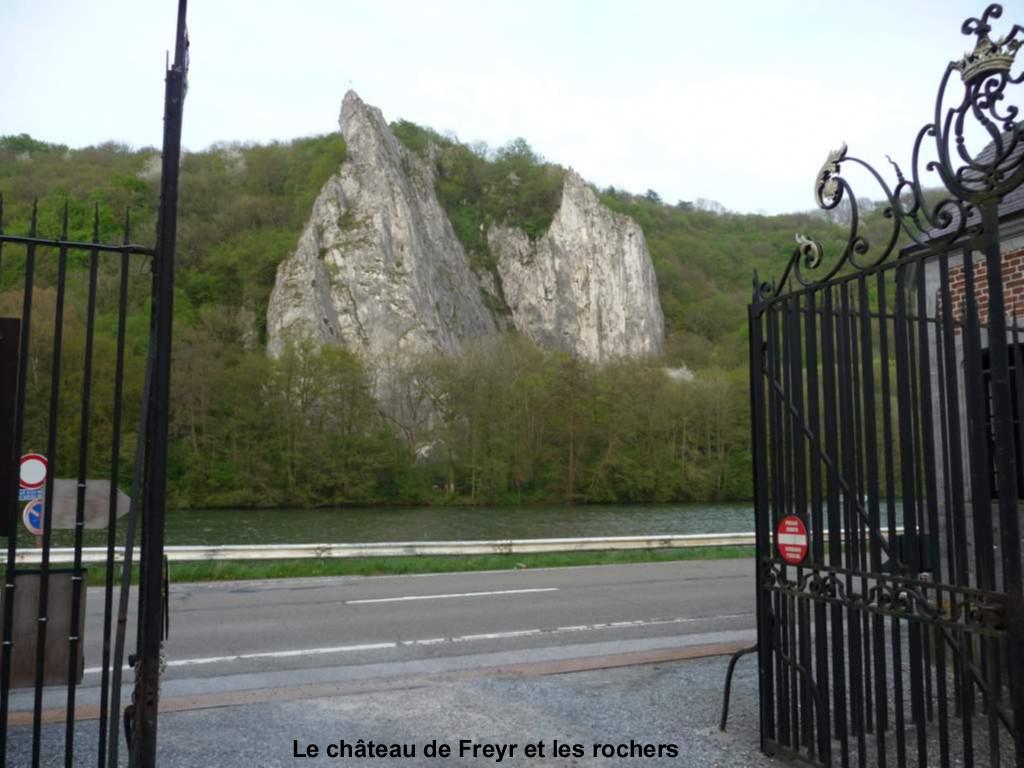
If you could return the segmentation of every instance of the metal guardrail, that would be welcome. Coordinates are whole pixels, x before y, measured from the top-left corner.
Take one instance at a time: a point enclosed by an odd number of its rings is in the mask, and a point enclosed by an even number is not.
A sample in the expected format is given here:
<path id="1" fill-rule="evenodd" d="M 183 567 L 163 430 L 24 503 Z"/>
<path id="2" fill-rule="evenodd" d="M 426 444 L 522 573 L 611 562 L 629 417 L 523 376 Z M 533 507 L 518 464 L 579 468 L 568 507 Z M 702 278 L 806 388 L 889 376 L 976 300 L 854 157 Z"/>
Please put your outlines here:
<path id="1" fill-rule="evenodd" d="M 505 554 L 688 548 L 735 546 L 753 546 L 756 540 L 753 533 L 705 534 L 504 540 L 481 541 L 384 542 L 323 544 L 215 545 L 165 546 L 165 553 L 170 561 L 263 560 L 294 559 L 323 559 L 369 557 Z M 107 548 L 87 547 L 82 549 L 82 563 L 105 563 L 107 555 Z M 73 562 L 74 548 L 55 548 L 50 551 L 50 563 Z M 41 551 L 28 549 L 17 551 L 17 564 L 38 564 L 41 558 Z"/>

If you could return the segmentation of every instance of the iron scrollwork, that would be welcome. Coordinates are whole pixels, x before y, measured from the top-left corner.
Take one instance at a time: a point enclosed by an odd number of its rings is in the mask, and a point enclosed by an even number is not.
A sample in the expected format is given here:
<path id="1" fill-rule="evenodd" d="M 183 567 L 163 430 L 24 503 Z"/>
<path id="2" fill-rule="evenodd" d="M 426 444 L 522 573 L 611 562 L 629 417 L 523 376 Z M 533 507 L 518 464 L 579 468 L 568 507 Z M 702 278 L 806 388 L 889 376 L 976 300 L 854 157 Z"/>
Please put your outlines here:
<path id="1" fill-rule="evenodd" d="M 873 611 L 900 618 L 924 620 L 949 626 L 1000 631 L 1004 629 L 1004 608 L 996 602 L 966 596 L 950 605 L 948 614 L 919 588 L 902 580 L 888 578 L 881 574 L 861 574 L 870 580 L 870 586 L 863 592 L 847 588 L 841 574 L 827 570 L 812 569 L 805 571 L 796 579 L 787 577 L 778 563 L 773 561 L 764 564 L 761 571 L 761 586 L 766 589 L 780 591 L 794 596 L 842 604 L 846 608 Z"/>
<path id="2" fill-rule="evenodd" d="M 849 154 L 845 143 L 828 155 L 815 180 L 815 199 L 821 210 L 833 210 L 846 200 L 851 210 L 844 251 L 819 274 L 811 274 L 825 263 L 825 248 L 819 240 L 802 234 L 796 236 L 797 245 L 778 282 L 760 282 L 755 273 L 755 299 L 768 300 L 782 295 L 793 278 L 803 288 L 824 284 L 847 266 L 859 272 L 881 266 L 893 253 L 902 233 L 918 246 L 942 249 L 977 228 L 978 207 L 983 201 L 997 199 L 1024 182 L 1024 123 L 1018 123 L 1018 107 L 1006 102 L 1007 88 L 1024 82 L 1024 73 L 1012 74 L 1015 57 L 1024 40 L 1024 27 L 1015 24 L 1005 36 L 992 39 L 992 21 L 1002 17 L 1002 5 L 990 4 L 980 16 L 966 19 L 960 32 L 976 39 L 973 49 L 948 64 L 938 90 L 933 121 L 920 128 L 912 148 L 912 175 L 907 179 L 894 161 L 896 181 L 892 186 L 870 163 Z M 855 165 L 867 171 L 884 194 L 883 216 L 892 222 L 884 243 L 876 247 L 860 232 L 861 215 L 854 189 L 842 174 L 843 166 Z M 927 201 L 921 171 L 921 149 L 932 138 L 937 159 L 925 163 L 924 171 L 937 174 L 944 190 L 938 202 Z M 967 146 L 964 130 L 973 124 L 982 128 L 989 144 L 972 152 Z M 964 92 L 958 102 L 950 106 L 949 87 L 955 73 L 959 73 Z"/>

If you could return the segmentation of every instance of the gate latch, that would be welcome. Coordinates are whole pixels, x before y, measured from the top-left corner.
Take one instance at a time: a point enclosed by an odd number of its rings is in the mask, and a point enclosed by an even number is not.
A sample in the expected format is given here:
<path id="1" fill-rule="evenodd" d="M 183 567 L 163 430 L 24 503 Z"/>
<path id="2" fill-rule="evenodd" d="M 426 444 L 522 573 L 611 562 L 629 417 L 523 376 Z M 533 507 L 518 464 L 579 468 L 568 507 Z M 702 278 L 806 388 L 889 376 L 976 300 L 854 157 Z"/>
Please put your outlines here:
<path id="1" fill-rule="evenodd" d="M 966 616 L 968 620 L 973 621 L 985 627 L 996 629 L 1001 629 L 1005 627 L 1005 606 L 1000 602 L 983 602 L 977 601 L 966 604 Z"/>

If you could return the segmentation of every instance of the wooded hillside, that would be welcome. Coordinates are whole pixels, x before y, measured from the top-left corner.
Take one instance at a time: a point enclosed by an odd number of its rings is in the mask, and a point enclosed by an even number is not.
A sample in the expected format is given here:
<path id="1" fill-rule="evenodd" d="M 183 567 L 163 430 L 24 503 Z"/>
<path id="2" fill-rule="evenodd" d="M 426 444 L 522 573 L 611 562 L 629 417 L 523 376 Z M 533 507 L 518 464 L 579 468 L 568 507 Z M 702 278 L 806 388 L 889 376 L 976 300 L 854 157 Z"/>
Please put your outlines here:
<path id="1" fill-rule="evenodd" d="M 654 190 L 638 196 L 614 189 L 598 190 L 603 203 L 634 218 L 643 227 L 656 271 L 668 337 L 664 360 L 616 363 L 599 370 L 559 353 L 543 351 L 517 335 L 483 341 L 458 358 L 434 357 L 410 362 L 409 382 L 439 417 L 413 435 L 386 420 L 369 394 L 371 372 L 343 349 L 317 351 L 300 345 L 276 361 L 264 355 L 266 308 L 277 266 L 293 248 L 319 188 L 345 159 L 346 146 L 337 133 L 267 145 L 223 145 L 185 155 L 182 163 L 175 341 L 171 485 L 174 504 L 193 506 L 278 506 L 381 502 L 661 501 L 743 498 L 750 496 L 745 329 L 753 269 L 765 277 L 782 272 L 798 231 L 819 237 L 837 252 L 843 230 L 815 213 L 768 216 L 730 213 L 707 201 L 664 203 Z M 78 150 L 21 136 L 0 138 L 0 188 L 5 232 L 27 233 L 33 199 L 38 199 L 40 235 L 57 236 L 63 204 L 69 204 L 71 238 L 90 238 L 94 206 L 98 206 L 102 240 L 119 241 L 126 208 L 131 208 L 133 241 L 152 244 L 160 164 L 157 151 L 110 144 Z M 490 269 L 484 230 L 493 222 L 515 224 L 534 237 L 546 231 L 557 206 L 564 168 L 543 160 L 521 138 L 496 151 L 446 138 L 406 121 L 392 126 L 400 140 L 436 162 L 438 195 L 477 269 Z M 85 261 L 73 263 L 64 328 L 66 342 L 57 466 L 74 467 L 84 331 Z M 46 427 L 55 275 L 53 254 L 39 254 L 28 442 L 40 449 Z M 134 424 L 148 327 L 148 279 L 140 272 L 132 279 L 126 426 Z M 112 363 L 97 362 L 93 439 L 97 466 L 104 465 L 113 395 Z M 17 315 L 23 274 L 22 249 L 7 248 L 0 266 L 0 309 Z M 116 325 L 113 289 L 117 271 L 112 263 L 101 270 L 98 355 L 111 352 Z M 664 371 L 682 365 L 696 372 L 693 382 Z"/>

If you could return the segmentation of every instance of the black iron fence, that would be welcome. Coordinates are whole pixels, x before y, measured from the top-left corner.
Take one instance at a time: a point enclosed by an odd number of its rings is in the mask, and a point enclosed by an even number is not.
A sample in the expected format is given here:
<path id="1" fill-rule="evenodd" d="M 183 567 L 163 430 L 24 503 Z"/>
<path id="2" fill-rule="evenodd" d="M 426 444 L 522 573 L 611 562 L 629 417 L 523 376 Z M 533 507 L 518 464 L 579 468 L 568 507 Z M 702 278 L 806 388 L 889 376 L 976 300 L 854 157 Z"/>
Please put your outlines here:
<path id="1" fill-rule="evenodd" d="M 757 283 L 750 313 L 752 416 L 757 526 L 757 573 L 762 749 L 830 766 L 1024 765 L 1024 604 L 1021 591 L 1020 469 L 1024 432 L 1024 382 L 1014 374 L 1024 366 L 1024 325 L 1007 293 L 1024 258 L 1024 221 L 1017 203 L 1024 174 L 1024 130 L 1010 96 L 1024 76 L 1011 74 L 1020 26 L 996 41 L 989 34 L 1002 9 L 994 5 L 962 28 L 976 39 L 974 51 L 946 68 L 933 122 L 922 129 L 914 146 L 914 174 L 890 188 L 878 173 L 842 148 L 831 155 L 818 176 L 818 202 L 827 210 L 847 199 L 853 223 L 845 251 L 827 265 L 821 243 L 802 237 L 779 285 Z M 882 247 L 874 249 L 861 232 L 856 200 L 841 168 L 867 168 L 887 198 L 892 230 Z M 927 200 L 917 161 L 928 145 L 937 158 L 926 167 L 947 190 L 943 199 Z M 972 121 L 987 142 L 972 153 L 966 147 L 965 126 Z M 964 95 L 948 96 L 958 79 Z"/>
<path id="2" fill-rule="evenodd" d="M 161 194 L 155 249 L 132 243 L 127 211 L 119 245 L 100 241 L 100 208 L 92 215 L 92 239 L 79 242 L 68 237 L 74 218 L 64 205 L 59 232 L 40 232 L 39 216 L 51 214 L 33 204 L 28 232 L 6 233 L 0 197 L 0 534 L 8 537 L 0 614 L 0 765 L 32 766 L 76 763 L 117 767 L 120 754 L 128 754 L 130 765 L 155 766 L 157 709 L 166 598 L 163 564 L 163 527 L 177 196 L 181 121 L 187 71 L 186 0 L 180 0 L 174 61 L 167 71 Z M 106 561 L 101 571 L 102 621 L 93 637 L 87 632 L 85 618 L 90 592 L 81 550 L 89 529 L 105 529 Z M 49 554 L 57 536 L 75 548 L 71 568 L 52 567 Z M 149 329 L 141 331 L 145 355 L 128 354 L 137 319 L 148 311 Z M 129 599 L 133 575 L 138 577 L 138 611 L 134 637 L 130 637 Z M 131 704 L 122 701 L 122 672 L 127 661 L 135 676 Z M 38 568 L 19 564 L 19 548 L 36 546 L 42 554 Z M 88 673 L 90 700 L 79 700 L 79 688 Z M 141 534 L 137 569 L 134 565 L 137 533 Z M 97 380 L 109 385 L 96 391 Z"/>

